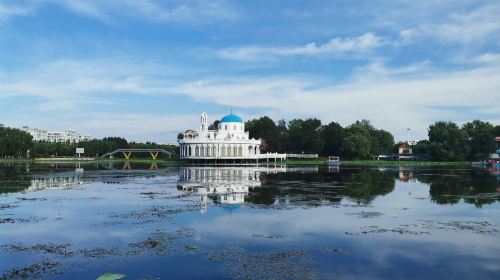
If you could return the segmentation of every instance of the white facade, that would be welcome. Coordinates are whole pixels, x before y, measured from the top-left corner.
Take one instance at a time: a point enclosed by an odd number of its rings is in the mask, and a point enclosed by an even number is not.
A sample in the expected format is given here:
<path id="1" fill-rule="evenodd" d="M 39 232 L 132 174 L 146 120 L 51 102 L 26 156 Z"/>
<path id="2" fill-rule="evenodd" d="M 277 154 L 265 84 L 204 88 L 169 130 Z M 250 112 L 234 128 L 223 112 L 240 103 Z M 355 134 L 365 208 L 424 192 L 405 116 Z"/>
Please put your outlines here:
<path id="1" fill-rule="evenodd" d="M 183 139 L 178 140 L 180 147 L 180 159 L 259 159 L 260 151 L 261 139 L 249 139 L 249 133 L 245 131 L 245 126 L 240 117 L 233 114 L 227 115 L 222 118 L 218 126 L 217 130 L 208 130 L 208 117 L 206 113 L 202 113 L 200 119 L 200 127 L 196 130 L 187 130 L 183 135 Z"/>
<path id="2" fill-rule="evenodd" d="M 69 142 L 70 143 L 78 143 L 82 141 L 86 141 L 94 139 L 89 135 L 82 135 L 71 129 L 63 132 L 47 131 L 36 128 L 32 128 L 25 126 L 20 130 L 22 130 L 28 133 L 33 136 L 33 141 L 40 142 L 40 141 L 57 143 L 55 142 L 65 143 Z"/>
<path id="3" fill-rule="evenodd" d="M 244 167 L 211 167 L 189 166 L 181 166 L 179 174 L 179 179 L 177 184 L 178 188 L 185 192 L 199 195 L 200 199 L 200 211 L 205 214 L 207 207 L 208 198 L 212 199 L 217 203 L 224 206 L 243 204 L 245 201 L 245 197 L 249 194 L 249 190 L 262 186 L 260 179 L 262 174 L 279 173 L 286 172 L 286 167 L 282 166 L 262 167 L 264 166 Z"/>

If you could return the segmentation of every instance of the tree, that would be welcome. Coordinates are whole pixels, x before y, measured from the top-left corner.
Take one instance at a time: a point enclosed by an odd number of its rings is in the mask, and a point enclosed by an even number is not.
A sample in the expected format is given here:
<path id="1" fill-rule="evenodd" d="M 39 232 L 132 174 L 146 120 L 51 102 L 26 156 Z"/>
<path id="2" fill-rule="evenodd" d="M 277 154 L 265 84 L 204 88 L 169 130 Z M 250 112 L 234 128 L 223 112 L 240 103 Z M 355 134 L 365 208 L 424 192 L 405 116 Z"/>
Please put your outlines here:
<path id="1" fill-rule="evenodd" d="M 272 119 L 266 116 L 256 119 L 250 120 L 245 123 L 245 127 L 249 133 L 250 138 L 260 139 L 264 139 L 266 143 L 267 147 L 262 147 L 262 151 L 277 152 L 278 148 L 278 134 L 276 125 Z"/>
<path id="2" fill-rule="evenodd" d="M 26 156 L 27 150 L 32 149 L 32 137 L 30 134 L 23 131 L 19 129 L 6 127 L 0 127 L 0 156 L 18 157 L 22 157 Z"/>
<path id="3" fill-rule="evenodd" d="M 298 153 L 321 153 L 324 143 L 324 141 L 320 133 L 321 121 L 317 119 L 310 119 L 312 118 L 304 120 L 300 119 L 294 119 L 289 122 L 288 128 L 284 134 L 285 145 L 287 152 Z"/>
<path id="4" fill-rule="evenodd" d="M 324 147 L 322 153 L 324 155 L 340 155 L 343 142 L 344 132 L 343 127 L 339 124 L 335 122 L 332 122 L 327 125 L 321 126 L 321 135 L 324 140 Z"/>
<path id="5" fill-rule="evenodd" d="M 413 148 L 414 153 L 421 155 L 425 155 L 430 153 L 430 141 L 426 140 L 419 140 L 413 147 Z"/>
<path id="6" fill-rule="evenodd" d="M 467 134 L 469 147 L 469 152 L 468 159 L 472 160 L 476 159 L 480 159 L 486 157 L 489 153 L 493 153 L 496 149 L 495 134 L 495 129 L 493 125 L 488 122 L 484 122 L 479 120 L 474 120 L 463 125 L 462 128 L 465 132 Z"/>
<path id="7" fill-rule="evenodd" d="M 464 161 L 468 154 L 466 142 L 467 135 L 464 130 L 460 129 L 455 123 L 451 122 L 439 121 L 429 126 L 428 132 L 430 144 L 430 153 L 432 158 L 439 161 Z"/>
<path id="8" fill-rule="evenodd" d="M 494 128 L 494 132 L 495 136 L 500 136 L 500 125 L 496 125 Z"/>
<path id="9" fill-rule="evenodd" d="M 217 130 L 218 128 L 218 126 L 220 122 L 219 120 L 215 120 L 210 126 L 209 124 L 208 130 Z"/>
<path id="10" fill-rule="evenodd" d="M 371 140 L 371 147 L 370 151 L 372 155 L 376 155 L 385 154 L 389 152 L 393 149 L 394 143 L 394 137 L 390 132 L 383 130 L 379 130 L 375 129 L 371 131 L 370 130 Z"/>
<path id="11" fill-rule="evenodd" d="M 342 150 L 342 154 L 348 158 L 353 159 L 365 159 L 369 157 L 371 149 L 371 141 L 370 134 L 366 127 L 355 123 L 351 125 L 345 129 L 345 136 L 343 141 Z"/>
<path id="12" fill-rule="evenodd" d="M 287 152 L 285 151 L 285 147 L 286 139 L 285 139 L 287 132 L 288 128 L 285 120 L 283 119 L 282 119 L 278 121 L 278 125 L 276 127 L 278 138 L 278 152 Z"/>
<path id="13" fill-rule="evenodd" d="M 183 133 L 178 133 L 177 138 L 178 140 L 183 139 L 184 135 Z"/>

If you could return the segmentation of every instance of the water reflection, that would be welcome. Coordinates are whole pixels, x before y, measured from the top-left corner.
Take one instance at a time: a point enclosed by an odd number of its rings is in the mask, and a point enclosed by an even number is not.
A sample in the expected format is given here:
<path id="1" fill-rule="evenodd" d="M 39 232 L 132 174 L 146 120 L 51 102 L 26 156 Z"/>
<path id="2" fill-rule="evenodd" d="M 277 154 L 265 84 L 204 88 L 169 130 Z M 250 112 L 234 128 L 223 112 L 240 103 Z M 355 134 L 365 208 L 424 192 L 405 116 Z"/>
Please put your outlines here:
<path id="1" fill-rule="evenodd" d="M 273 166 L 269 167 L 265 166 L 241 167 L 205 167 L 188 166 L 180 168 L 179 173 L 180 174 L 177 186 L 178 189 L 188 193 L 197 193 L 200 197 L 200 209 L 202 213 L 206 213 L 208 198 L 212 199 L 214 203 L 220 205 L 233 209 L 237 206 L 245 202 L 245 198 L 249 193 L 249 191 L 262 186 L 262 182 L 264 174 L 275 174 L 288 171 L 285 166 Z"/>
<path id="2" fill-rule="evenodd" d="M 282 279 L 329 279 L 446 278 L 452 275 L 470 279 L 498 279 L 498 239 L 499 179 L 488 171 L 475 169 L 342 167 L 333 169 L 326 166 L 184 166 L 137 164 L 119 164 L 0 165 L 0 279 L 12 279 L 18 271 L 33 269 L 49 260 L 60 265 L 52 274 L 39 274 L 40 278 L 57 279 L 94 279 L 108 270 L 123 273 L 130 279 L 183 278 L 199 278 L 198 270 L 193 270 L 192 266 L 201 267 L 206 279 L 267 279 L 277 275 L 286 275 Z"/>
<path id="3" fill-rule="evenodd" d="M 348 200 L 358 204 L 371 204 L 378 196 L 384 196 L 394 191 L 396 182 L 404 184 L 423 184 L 428 186 L 428 196 L 432 202 L 439 204 L 455 204 L 461 201 L 480 207 L 500 200 L 500 181 L 497 174 L 488 170 L 476 169 L 412 168 L 405 167 L 389 168 L 358 168 L 314 166 L 287 166 L 283 165 L 263 166 L 223 166 L 219 167 L 209 166 L 163 166 L 159 164 L 134 164 L 127 162 L 123 163 L 89 164 L 5 164 L 0 167 L 0 193 L 40 191 L 46 189 L 69 189 L 96 181 L 106 183 L 120 183 L 125 178 L 132 176 L 145 178 L 169 175 L 178 176 L 178 189 L 199 195 L 202 211 L 206 211 L 208 198 L 216 205 L 225 206 L 232 205 L 251 204 L 263 207 L 316 206 L 328 204 L 337 205 L 343 200 Z"/>

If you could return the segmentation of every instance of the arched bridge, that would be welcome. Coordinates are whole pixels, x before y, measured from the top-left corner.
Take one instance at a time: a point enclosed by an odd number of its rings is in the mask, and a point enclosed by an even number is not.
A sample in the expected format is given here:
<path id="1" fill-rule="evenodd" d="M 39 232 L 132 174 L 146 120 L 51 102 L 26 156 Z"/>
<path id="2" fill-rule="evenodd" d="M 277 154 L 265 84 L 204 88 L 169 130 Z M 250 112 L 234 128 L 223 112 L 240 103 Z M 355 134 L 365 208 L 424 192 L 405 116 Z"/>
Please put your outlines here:
<path id="1" fill-rule="evenodd" d="M 109 156 L 113 156 L 116 154 L 122 153 L 126 160 L 129 160 L 133 153 L 149 153 L 154 161 L 155 160 L 156 160 L 159 154 L 164 154 L 168 156 L 170 158 L 175 155 L 175 154 L 164 149 L 118 149 L 112 152 L 101 155 L 100 158 L 104 158 Z"/>

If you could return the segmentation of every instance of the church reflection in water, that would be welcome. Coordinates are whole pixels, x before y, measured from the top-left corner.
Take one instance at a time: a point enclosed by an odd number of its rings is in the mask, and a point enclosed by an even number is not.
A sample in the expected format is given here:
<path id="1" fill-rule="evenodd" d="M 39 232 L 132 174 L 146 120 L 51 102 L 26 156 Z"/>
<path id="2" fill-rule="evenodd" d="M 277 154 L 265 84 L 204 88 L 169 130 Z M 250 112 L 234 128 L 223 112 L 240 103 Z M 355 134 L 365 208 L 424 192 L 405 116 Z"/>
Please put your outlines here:
<path id="1" fill-rule="evenodd" d="M 261 183 L 262 175 L 267 174 L 285 173 L 288 169 L 284 166 L 246 166 L 234 167 L 226 166 L 212 167 L 190 166 L 184 166 L 180 168 L 180 177 L 177 185 L 178 189 L 188 193 L 194 193 L 200 196 L 200 211 L 205 214 L 207 207 L 208 198 L 212 199 L 214 203 L 229 208 L 233 208 L 245 202 L 245 197 L 249 194 L 249 190 L 260 187 Z"/>

